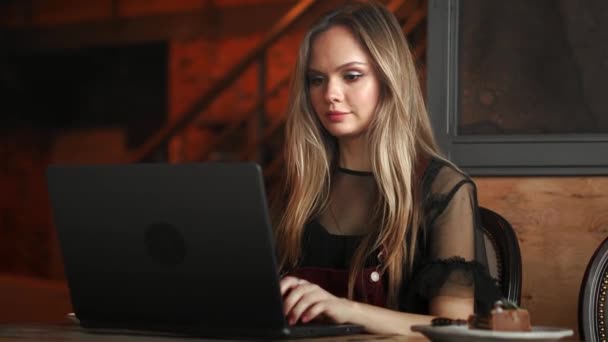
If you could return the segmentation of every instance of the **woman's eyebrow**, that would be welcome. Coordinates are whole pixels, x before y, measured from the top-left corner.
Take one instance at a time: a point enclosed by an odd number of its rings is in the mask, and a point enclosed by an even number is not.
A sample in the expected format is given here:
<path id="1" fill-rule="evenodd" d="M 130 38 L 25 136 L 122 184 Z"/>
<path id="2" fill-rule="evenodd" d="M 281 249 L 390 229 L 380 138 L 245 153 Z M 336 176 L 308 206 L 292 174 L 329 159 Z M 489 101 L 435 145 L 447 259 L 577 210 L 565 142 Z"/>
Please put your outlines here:
<path id="1" fill-rule="evenodd" d="M 336 68 L 335 70 L 338 71 L 342 69 L 356 65 L 367 65 L 368 63 L 356 61 L 351 61 L 353 62 L 348 62 L 341 65 Z M 313 68 L 310 68 L 309 67 L 308 72 L 313 73 L 323 74 L 324 73 Z"/>

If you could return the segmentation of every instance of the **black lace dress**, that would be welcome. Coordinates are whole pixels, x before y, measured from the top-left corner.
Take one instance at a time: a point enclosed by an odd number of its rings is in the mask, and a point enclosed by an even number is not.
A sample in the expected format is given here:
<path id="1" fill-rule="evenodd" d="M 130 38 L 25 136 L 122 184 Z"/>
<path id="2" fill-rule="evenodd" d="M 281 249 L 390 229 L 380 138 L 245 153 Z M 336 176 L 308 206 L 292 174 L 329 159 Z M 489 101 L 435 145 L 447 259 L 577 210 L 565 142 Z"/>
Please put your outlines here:
<path id="1" fill-rule="evenodd" d="M 399 298 L 399 311 L 428 314 L 429 301 L 437 295 L 453 296 L 469 298 L 474 297 L 476 312 L 486 312 L 501 295 L 495 281 L 488 274 L 484 242 L 479 220 L 475 183 L 470 178 L 442 160 L 431 159 L 421 163 L 421 175 L 418 185 L 422 191 L 424 218 L 418 235 L 416 252 L 411 270 L 403 282 Z M 353 253 L 366 232 L 370 231 L 373 204 L 377 199 L 377 186 L 371 173 L 342 169 L 338 169 L 332 178 L 332 188 L 329 207 L 306 225 L 302 242 L 302 257 L 298 267 L 289 273 L 306 279 L 319 285 L 335 295 L 347 297 L 348 269 Z M 355 300 L 381 306 L 386 306 L 386 274 L 380 274 L 378 267 L 383 260 L 380 252 L 371 255 L 365 262 L 365 268 L 355 286 Z"/>

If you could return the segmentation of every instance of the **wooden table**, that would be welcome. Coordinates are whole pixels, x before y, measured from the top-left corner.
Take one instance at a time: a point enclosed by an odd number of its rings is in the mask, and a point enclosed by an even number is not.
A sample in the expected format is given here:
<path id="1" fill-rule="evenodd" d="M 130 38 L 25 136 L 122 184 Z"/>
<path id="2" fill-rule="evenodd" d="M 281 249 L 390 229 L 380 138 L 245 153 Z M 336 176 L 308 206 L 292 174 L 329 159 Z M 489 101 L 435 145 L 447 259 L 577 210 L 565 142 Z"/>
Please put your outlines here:
<path id="1" fill-rule="evenodd" d="M 22 325 L 12 324 L 8 325 L 0 325 L 0 342 L 43 342 L 47 341 L 52 342 L 56 341 L 69 342 L 141 342 L 145 341 L 156 342 L 215 341 L 228 341 L 222 340 L 187 337 L 182 337 L 155 335 L 146 335 L 134 333 L 101 334 L 87 332 L 78 326 L 70 324 L 62 325 L 40 325 L 32 324 Z M 300 342 L 311 341 L 319 342 L 324 341 L 361 342 L 365 341 L 402 342 L 406 342 L 429 341 L 422 337 L 391 336 L 385 335 L 372 335 L 364 334 L 362 335 L 354 335 L 308 339 L 301 339 L 295 340 Z"/>

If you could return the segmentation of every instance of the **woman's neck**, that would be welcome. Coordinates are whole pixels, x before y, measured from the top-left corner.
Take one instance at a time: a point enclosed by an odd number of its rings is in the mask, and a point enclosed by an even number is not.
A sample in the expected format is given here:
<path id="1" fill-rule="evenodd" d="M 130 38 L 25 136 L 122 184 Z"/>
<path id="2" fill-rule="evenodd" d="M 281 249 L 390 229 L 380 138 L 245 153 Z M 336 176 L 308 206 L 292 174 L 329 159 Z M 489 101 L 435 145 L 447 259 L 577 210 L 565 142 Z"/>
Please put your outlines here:
<path id="1" fill-rule="evenodd" d="M 364 138 L 360 136 L 353 138 L 341 138 L 339 141 L 339 166 L 343 168 L 358 171 L 371 171 L 371 164 L 368 149 L 368 145 Z"/>

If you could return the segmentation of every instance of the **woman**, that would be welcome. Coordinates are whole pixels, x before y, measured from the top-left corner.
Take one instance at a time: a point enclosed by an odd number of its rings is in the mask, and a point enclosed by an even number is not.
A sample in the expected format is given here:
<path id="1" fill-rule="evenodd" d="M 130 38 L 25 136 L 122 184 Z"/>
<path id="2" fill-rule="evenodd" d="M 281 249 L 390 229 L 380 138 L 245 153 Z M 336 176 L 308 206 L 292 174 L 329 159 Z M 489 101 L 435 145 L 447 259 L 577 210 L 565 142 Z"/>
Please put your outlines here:
<path id="1" fill-rule="evenodd" d="M 440 156 L 429 122 L 412 58 L 400 27 L 394 16 L 382 5 L 371 3 L 355 3 L 340 8 L 324 17 L 309 31 L 301 45 L 290 91 L 286 128 L 285 160 L 286 164 L 285 192 L 275 233 L 280 267 L 286 275 L 281 279 L 281 288 L 285 301 L 285 313 L 290 324 L 323 319 L 338 323 L 361 324 L 368 332 L 408 334 L 412 324 L 428 324 L 433 317 L 466 318 L 477 309 L 487 308 L 498 296 L 498 292 L 487 272 L 478 220 L 475 184 L 469 178 Z"/>

